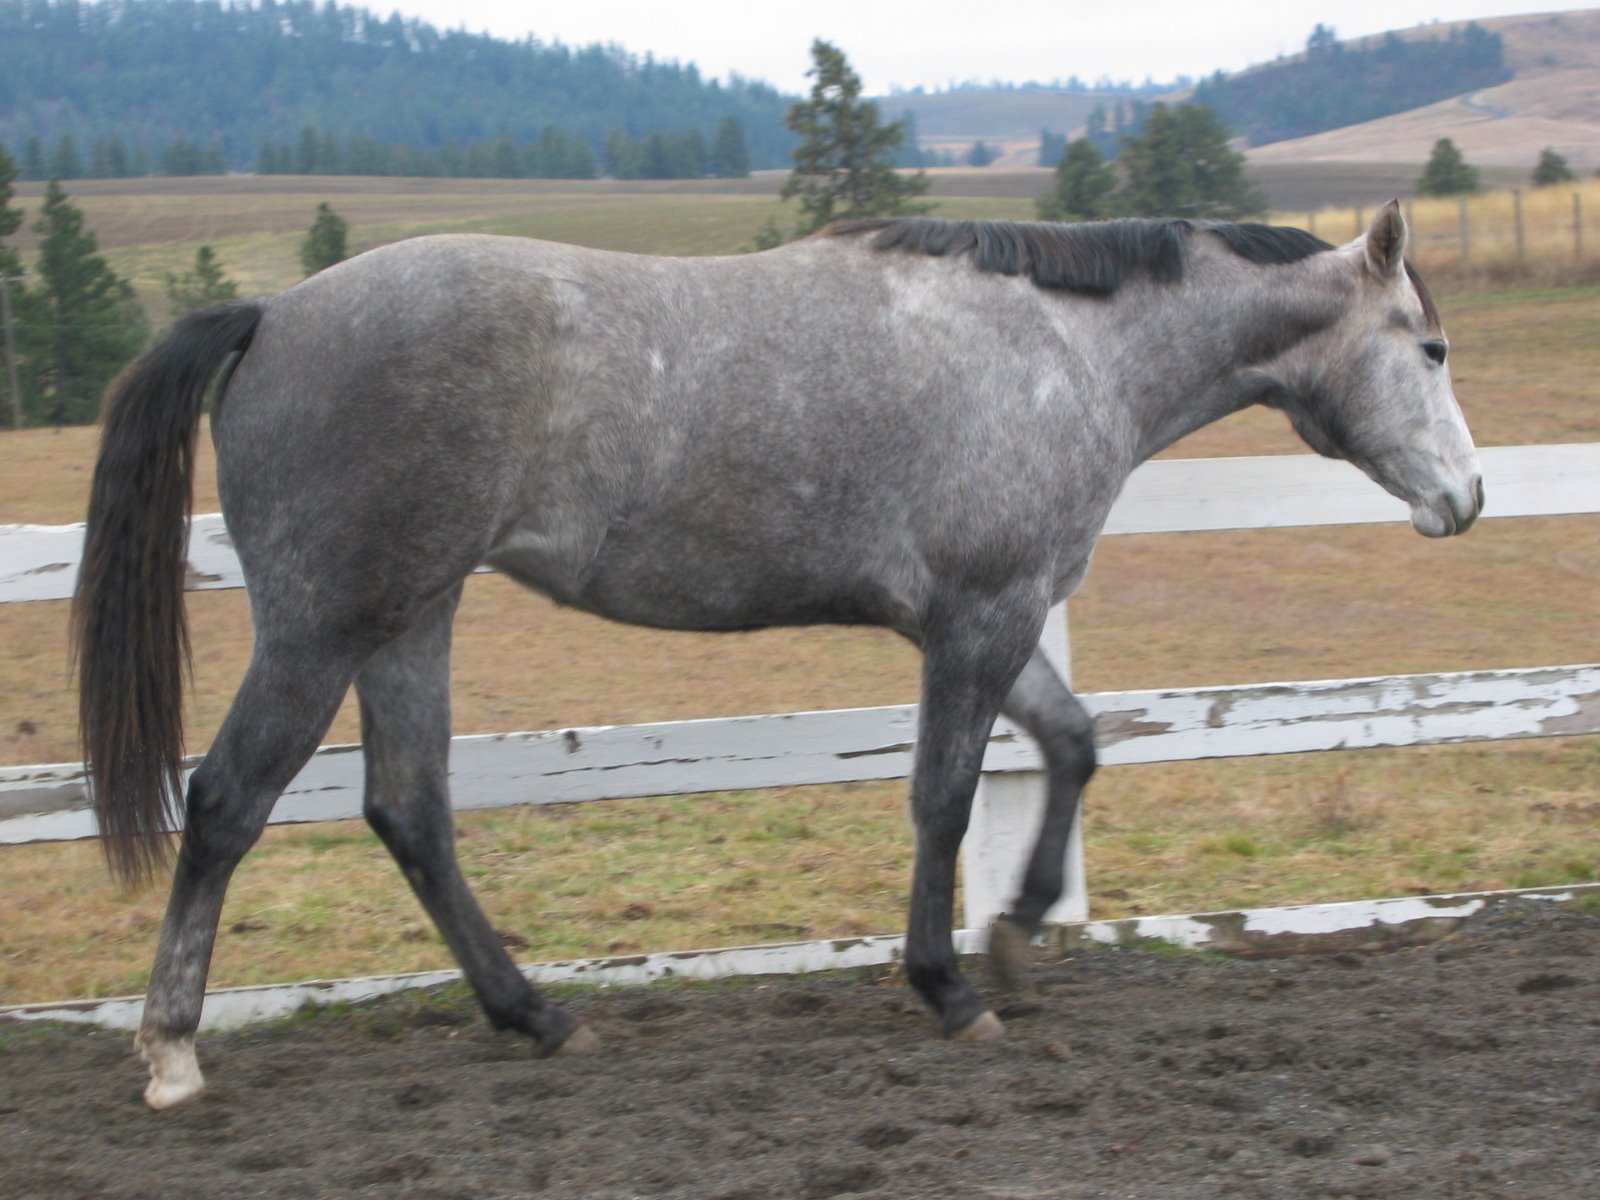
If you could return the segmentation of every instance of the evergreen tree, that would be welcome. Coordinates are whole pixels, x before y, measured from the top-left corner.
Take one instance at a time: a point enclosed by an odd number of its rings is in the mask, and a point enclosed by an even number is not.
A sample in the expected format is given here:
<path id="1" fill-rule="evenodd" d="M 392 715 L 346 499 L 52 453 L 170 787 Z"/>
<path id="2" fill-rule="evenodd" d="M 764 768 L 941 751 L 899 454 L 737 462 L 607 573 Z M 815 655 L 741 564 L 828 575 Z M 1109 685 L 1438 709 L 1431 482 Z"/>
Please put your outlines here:
<path id="1" fill-rule="evenodd" d="M 208 245 L 202 245 L 197 249 L 194 268 L 180 276 L 169 273 L 164 277 L 170 314 L 175 318 L 193 310 L 237 298 L 239 285 L 226 277 L 212 247 Z"/>
<path id="2" fill-rule="evenodd" d="M 1573 181 L 1575 177 L 1566 158 L 1553 149 L 1548 147 L 1541 151 L 1539 159 L 1531 175 L 1531 181 L 1535 187 L 1551 186 L 1556 184 Z"/>
<path id="3" fill-rule="evenodd" d="M 1057 168 L 1052 190 L 1036 201 L 1040 219 L 1055 221 L 1081 221 L 1101 219 L 1113 215 L 1112 195 L 1117 183 L 1114 171 L 1087 137 L 1070 142 Z"/>
<path id="4" fill-rule="evenodd" d="M 1436 142 L 1417 186 L 1418 194 L 1432 196 L 1444 196 L 1471 193 L 1479 190 L 1479 181 L 1477 169 L 1469 165 L 1451 139 L 1441 137 Z"/>
<path id="5" fill-rule="evenodd" d="M 335 213 L 327 202 L 321 202 L 318 206 L 316 218 L 300 248 L 300 261 L 308 277 L 344 260 L 347 256 L 347 223 Z"/>
<path id="6" fill-rule="evenodd" d="M 70 202 L 57 180 L 51 179 L 40 216 L 33 227 L 39 236 L 38 287 L 30 290 L 35 320 L 40 323 L 30 356 L 31 398 L 35 417 L 51 423 L 91 421 L 97 415 L 104 386 L 142 349 L 148 329 L 130 283 L 114 274 L 98 254 L 95 236 L 84 228 L 82 212 Z"/>
<path id="7" fill-rule="evenodd" d="M 1207 105 L 1185 104 L 1177 107 L 1178 137 L 1189 164 L 1195 196 L 1194 211 L 1203 216 L 1231 220 L 1263 215 L 1268 209 L 1265 194 L 1248 182 L 1244 172 L 1245 156 L 1229 147 L 1230 130 Z"/>
<path id="8" fill-rule="evenodd" d="M 974 143 L 965 156 L 965 165 L 980 168 L 989 166 L 998 155 L 980 139 Z"/>
<path id="9" fill-rule="evenodd" d="M 915 200 L 926 192 L 928 183 L 923 173 L 903 177 L 892 166 L 894 152 L 905 136 L 902 123 L 879 124 L 876 104 L 860 99 L 861 82 L 840 50 L 819 38 L 811 46 L 813 66 L 807 74 L 814 79 L 809 99 L 793 104 L 784 122 L 802 141 L 793 154 L 794 167 L 779 196 L 784 200 L 800 197 L 800 217 L 794 236 L 803 236 L 837 219 L 925 212 L 932 206 Z"/>
<path id="10" fill-rule="evenodd" d="M 24 210 L 10 206 L 14 183 L 18 175 L 17 167 L 4 146 L 0 146 L 0 288 L 8 289 L 5 302 L 13 317 L 12 341 L 15 341 L 16 310 L 23 307 L 23 286 L 20 278 L 21 258 L 17 251 L 4 244 L 3 240 L 20 228 L 24 218 Z M 7 414 L 14 424 L 22 423 L 23 396 L 10 393 L 10 365 L 5 359 L 7 352 L 6 331 L 0 328 L 0 384 L 6 388 Z"/>
<path id="11" fill-rule="evenodd" d="M 1055 133 L 1046 128 L 1041 128 L 1038 155 L 1038 165 L 1044 167 L 1058 168 L 1067 150 L 1067 139 L 1065 135 Z"/>
<path id="12" fill-rule="evenodd" d="M 58 140 L 56 149 L 51 161 L 49 173 L 56 180 L 81 178 L 84 173 L 83 163 L 72 137 L 64 134 Z"/>
<path id="13" fill-rule="evenodd" d="M 717 128 L 710 154 L 710 169 L 712 174 L 721 178 L 743 178 L 749 176 L 751 163 L 750 154 L 742 124 L 736 117 L 730 116 L 722 119 Z"/>
<path id="14" fill-rule="evenodd" d="M 1184 105 L 1174 110 L 1159 102 L 1143 114 L 1143 133 L 1134 138 L 1125 138 L 1118 161 L 1125 173 L 1125 182 L 1117 201 L 1122 211 L 1134 216 L 1174 216 L 1234 219 L 1261 213 L 1265 208 L 1264 196 L 1245 180 L 1243 156 L 1228 147 L 1228 128 L 1205 105 Z"/>
<path id="15" fill-rule="evenodd" d="M 18 276 L 22 269 L 21 257 L 16 250 L 3 244 L 3 240 L 17 231 L 21 226 L 25 215 L 22 209 L 10 206 L 14 191 L 13 185 L 19 174 L 16 164 L 4 146 L 0 144 L 0 272 L 12 276 Z"/>

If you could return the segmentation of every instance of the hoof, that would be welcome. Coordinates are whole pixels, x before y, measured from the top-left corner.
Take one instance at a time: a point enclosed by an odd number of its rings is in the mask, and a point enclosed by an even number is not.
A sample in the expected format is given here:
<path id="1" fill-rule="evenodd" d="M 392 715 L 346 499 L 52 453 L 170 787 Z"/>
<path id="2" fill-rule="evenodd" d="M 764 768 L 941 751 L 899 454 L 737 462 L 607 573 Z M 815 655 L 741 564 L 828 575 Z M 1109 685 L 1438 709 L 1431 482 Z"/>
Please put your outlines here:
<path id="1" fill-rule="evenodd" d="M 985 1011 L 966 1026 L 950 1035 L 952 1040 L 983 1042 L 999 1040 L 1004 1036 L 1004 1024 L 993 1012 Z"/>
<path id="2" fill-rule="evenodd" d="M 192 1036 L 169 1041 L 141 1035 L 135 1041 L 142 1060 L 150 1067 L 150 1079 L 143 1094 L 144 1101 L 152 1110 L 161 1111 L 181 1105 L 198 1097 L 205 1090 L 205 1083 L 197 1062 Z"/>
<path id="3" fill-rule="evenodd" d="M 1024 989 L 1032 959 L 1030 940 L 1020 927 L 1008 918 L 1003 916 L 995 919 L 989 928 L 988 953 L 989 971 L 996 986 L 1008 992 L 1016 992 Z"/>
<path id="4" fill-rule="evenodd" d="M 562 1056 L 581 1055 L 593 1052 L 599 1048 L 600 1039 L 588 1026 L 579 1024 L 552 1053 L 552 1056 Z"/>

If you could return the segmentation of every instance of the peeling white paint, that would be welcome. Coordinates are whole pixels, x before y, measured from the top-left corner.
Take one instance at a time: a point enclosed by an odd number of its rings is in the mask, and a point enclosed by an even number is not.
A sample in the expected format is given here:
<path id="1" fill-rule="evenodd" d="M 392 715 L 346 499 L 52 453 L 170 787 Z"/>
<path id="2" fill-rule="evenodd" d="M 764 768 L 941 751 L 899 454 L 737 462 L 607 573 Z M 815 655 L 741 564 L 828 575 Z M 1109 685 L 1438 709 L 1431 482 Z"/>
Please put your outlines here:
<path id="1" fill-rule="evenodd" d="M 1311 938 L 1332 936 L 1377 925 L 1454 924 L 1498 899 L 1523 898 L 1559 903 L 1584 895 L 1600 895 L 1600 884 L 1577 887 L 1422 897 L 1077 923 L 1051 928 L 1051 935 L 1076 935 L 1111 946 L 1152 938 L 1198 950 L 1218 946 L 1218 929 L 1239 927 L 1265 937 L 1287 933 Z M 671 978 L 703 980 L 811 973 L 819 971 L 892 965 L 902 956 L 903 937 L 888 935 L 526 965 L 520 969 L 535 984 L 580 983 L 598 986 L 639 986 Z M 289 1016 L 301 1009 L 367 1001 L 409 990 L 433 988 L 460 981 L 461 972 L 450 970 L 208 991 L 199 1028 L 203 1031 L 229 1030 Z M 0 1019 L 75 1023 L 128 1031 L 137 1029 L 144 1005 L 140 997 L 0 1007 Z M 982 953 L 987 943 L 987 930 L 958 930 L 954 936 L 958 954 Z"/>

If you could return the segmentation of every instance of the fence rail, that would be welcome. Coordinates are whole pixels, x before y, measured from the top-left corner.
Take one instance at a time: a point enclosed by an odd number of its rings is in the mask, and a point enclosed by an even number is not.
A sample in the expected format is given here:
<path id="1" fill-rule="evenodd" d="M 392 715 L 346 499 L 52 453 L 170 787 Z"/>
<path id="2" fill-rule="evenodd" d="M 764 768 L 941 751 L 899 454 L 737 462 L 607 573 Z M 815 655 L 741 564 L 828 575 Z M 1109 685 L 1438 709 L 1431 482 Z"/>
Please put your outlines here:
<path id="1" fill-rule="evenodd" d="M 1108 765 L 1369 747 L 1600 733 L 1600 663 L 1505 670 L 1107 693 L 1084 697 L 1096 717 L 1103 762 Z M 451 786 L 458 810 L 905 777 L 911 768 L 915 706 L 871 708 L 457 737 L 452 742 Z M 1107 534 L 1323 525 L 1405 520 L 1408 510 L 1346 464 L 1307 456 L 1153 461 L 1136 471 L 1108 520 Z M 967 920 L 976 928 L 1004 903 L 1022 858 L 1042 788 L 1041 762 L 1030 740 L 1002 720 L 991 737 L 966 857 Z M 1600 513 L 1600 444 L 1488 448 L 1482 451 L 1490 518 Z M 79 763 L 0 768 L 0 844 L 96 837 Z M 70 596 L 82 535 L 82 526 L 0 526 L 0 602 L 59 600 Z M 274 823 L 344 819 L 361 815 L 361 761 L 355 745 L 322 747 L 277 803 Z M 219 517 L 201 516 L 191 526 L 190 589 L 236 588 L 244 583 Z M 1083 920 L 1088 896 L 1081 886 L 1051 914 L 1058 920 Z M 1046 634 L 1055 658 L 1067 667 L 1064 613 Z M 1075 846 L 1072 879 L 1082 882 L 1081 846 Z"/>

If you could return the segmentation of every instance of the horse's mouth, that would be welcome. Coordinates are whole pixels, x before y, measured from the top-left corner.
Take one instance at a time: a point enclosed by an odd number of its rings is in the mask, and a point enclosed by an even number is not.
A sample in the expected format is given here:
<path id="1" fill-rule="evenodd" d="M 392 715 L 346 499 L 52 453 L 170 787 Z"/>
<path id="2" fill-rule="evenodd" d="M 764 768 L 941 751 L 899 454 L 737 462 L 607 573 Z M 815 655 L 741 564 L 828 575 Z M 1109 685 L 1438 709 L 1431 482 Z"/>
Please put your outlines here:
<path id="1" fill-rule="evenodd" d="M 1416 531 L 1426 537 L 1441 538 L 1465 533 L 1474 523 L 1484 506 L 1484 491 L 1481 476 L 1474 477 L 1471 487 L 1460 492 L 1445 492 L 1411 502 L 1411 523 Z"/>

